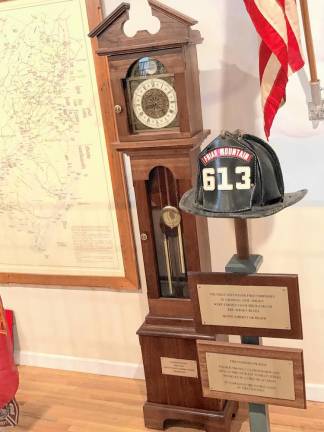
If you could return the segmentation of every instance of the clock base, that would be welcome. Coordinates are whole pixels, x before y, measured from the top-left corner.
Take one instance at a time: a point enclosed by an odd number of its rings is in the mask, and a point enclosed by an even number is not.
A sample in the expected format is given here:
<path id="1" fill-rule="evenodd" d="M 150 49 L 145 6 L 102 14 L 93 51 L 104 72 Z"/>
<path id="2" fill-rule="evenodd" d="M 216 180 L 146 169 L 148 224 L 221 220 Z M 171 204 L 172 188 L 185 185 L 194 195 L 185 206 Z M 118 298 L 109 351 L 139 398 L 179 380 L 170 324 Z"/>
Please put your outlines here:
<path id="1" fill-rule="evenodd" d="M 145 425 L 150 428 L 161 430 L 168 426 L 168 421 L 188 422 L 195 426 L 203 426 L 207 432 L 229 432 L 232 418 L 237 409 L 237 403 L 211 398 L 203 397 L 202 386 L 198 366 L 198 358 L 196 344 L 197 339 L 201 340 L 218 340 L 224 338 L 220 336 L 201 334 L 191 327 L 181 327 L 157 325 L 152 325 L 145 322 L 138 331 L 141 347 L 146 381 L 147 401 L 144 406 Z"/>
<path id="2" fill-rule="evenodd" d="M 159 430 L 163 430 L 170 425 L 171 422 L 180 422 L 192 424 L 203 427 L 206 432 L 229 432 L 231 429 L 231 424 L 232 420 L 235 416 L 238 409 L 238 402 L 227 401 L 223 410 L 221 411 L 212 411 L 174 406 L 154 403 L 146 402 L 143 408 L 145 425 L 147 428 Z"/>

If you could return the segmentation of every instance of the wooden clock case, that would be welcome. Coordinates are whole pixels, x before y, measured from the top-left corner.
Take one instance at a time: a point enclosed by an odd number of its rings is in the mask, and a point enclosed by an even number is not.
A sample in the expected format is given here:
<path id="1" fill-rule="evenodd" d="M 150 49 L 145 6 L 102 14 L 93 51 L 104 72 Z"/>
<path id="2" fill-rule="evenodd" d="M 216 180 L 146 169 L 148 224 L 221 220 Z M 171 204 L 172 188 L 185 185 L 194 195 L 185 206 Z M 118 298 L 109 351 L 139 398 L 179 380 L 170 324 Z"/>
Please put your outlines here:
<path id="1" fill-rule="evenodd" d="M 201 42 L 200 32 L 191 29 L 191 26 L 198 22 L 179 13 L 174 14 L 171 9 L 155 1 L 150 2 L 153 13 L 160 21 L 160 30 L 156 35 L 152 35 L 146 31 L 140 31 L 131 39 L 124 34 L 123 29 L 124 24 L 129 18 L 129 3 L 123 3 L 98 26 L 90 34 L 91 38 L 96 36 L 98 41 L 97 55 L 109 56 L 110 74 L 113 97 L 115 104 L 121 107 L 121 111 L 116 117 L 119 139 L 125 151 L 133 143 L 143 140 L 147 141 L 166 140 L 182 138 L 191 138 L 202 130 L 202 118 L 201 111 L 198 106 L 192 103 L 193 100 L 198 100 L 200 96 L 199 81 L 196 76 L 198 69 L 195 43 Z M 174 75 L 175 87 L 178 99 L 178 104 L 180 108 L 179 117 L 180 128 L 174 131 L 165 131 L 157 136 L 156 131 L 133 134 L 129 127 L 127 107 L 127 96 L 123 84 L 132 65 L 141 57 L 146 56 L 157 59 L 166 67 L 169 73 Z"/>
<path id="2" fill-rule="evenodd" d="M 182 194 L 192 187 L 194 160 L 200 146 L 210 132 L 203 129 L 196 44 L 202 41 L 199 31 L 191 29 L 196 21 L 154 0 L 149 0 L 153 15 L 159 19 L 161 24 L 160 31 L 153 35 L 141 30 L 132 39 L 124 34 L 123 27 L 129 16 L 129 4 L 123 3 L 89 34 L 98 40 L 97 54 L 108 58 L 114 104 L 121 107 L 116 116 L 119 141 L 112 144 L 115 149 L 126 153 L 130 159 L 136 200 L 147 286 L 149 312 L 138 333 L 141 345 L 147 388 L 147 401 L 144 406 L 144 416 L 146 427 L 162 429 L 166 426 L 166 420 L 188 421 L 204 427 L 207 432 L 229 432 L 232 417 L 237 409 L 237 403 L 203 397 L 199 369 L 196 377 L 166 374 L 162 371 L 161 358 L 186 360 L 198 362 L 196 339 L 215 340 L 216 336 L 197 333 L 194 326 L 192 301 L 186 293 L 177 297 L 166 297 L 162 295 L 159 274 L 158 253 L 152 217 L 152 201 L 158 199 L 162 206 L 170 204 L 177 206 Z M 141 133 L 133 133 L 128 119 L 127 97 L 123 83 L 130 67 L 141 57 L 157 58 L 174 74 L 178 103 L 180 126 L 176 131 L 153 130 Z M 191 271 L 211 271 L 207 221 L 181 212 L 181 226 L 187 273 Z M 158 178 L 157 185 L 152 193 L 152 173 Z"/>

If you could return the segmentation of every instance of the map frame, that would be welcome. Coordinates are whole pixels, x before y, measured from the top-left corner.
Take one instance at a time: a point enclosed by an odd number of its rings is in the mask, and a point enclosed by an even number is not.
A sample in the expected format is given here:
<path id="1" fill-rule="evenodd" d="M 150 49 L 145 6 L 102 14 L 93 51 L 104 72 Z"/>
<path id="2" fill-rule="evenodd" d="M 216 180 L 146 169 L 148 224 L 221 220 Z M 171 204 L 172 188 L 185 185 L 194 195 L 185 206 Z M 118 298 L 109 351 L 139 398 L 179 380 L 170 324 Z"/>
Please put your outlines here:
<path id="1" fill-rule="evenodd" d="M 113 149 L 111 143 L 118 139 L 114 111 L 108 61 L 108 57 L 101 57 L 96 54 L 97 41 L 94 37 L 91 41 L 94 64 L 103 123 L 114 198 L 115 205 L 125 276 L 94 276 L 55 274 L 40 274 L 0 272 L 0 284 L 11 284 L 53 285 L 65 287 L 73 286 L 82 287 L 94 287 L 110 289 L 127 290 L 131 291 L 140 289 L 136 250 L 130 207 L 124 162 L 123 155 Z M 103 19 L 101 0 L 79 0 L 84 2 L 87 12 L 89 26 L 90 30 L 98 25 Z M 8 2 L 12 0 L 0 0 L 0 3 Z"/>

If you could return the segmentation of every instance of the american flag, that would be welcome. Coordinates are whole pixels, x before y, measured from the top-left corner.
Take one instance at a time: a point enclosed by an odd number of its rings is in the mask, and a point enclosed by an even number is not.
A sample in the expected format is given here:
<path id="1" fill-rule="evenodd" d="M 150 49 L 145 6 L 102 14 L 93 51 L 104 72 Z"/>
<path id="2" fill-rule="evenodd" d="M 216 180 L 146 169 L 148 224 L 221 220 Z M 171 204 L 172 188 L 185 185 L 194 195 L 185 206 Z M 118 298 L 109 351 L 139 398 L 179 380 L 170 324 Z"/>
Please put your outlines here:
<path id="1" fill-rule="evenodd" d="M 267 138 L 269 138 L 271 127 L 276 114 L 279 108 L 285 100 L 286 92 L 286 87 L 289 75 L 303 67 L 304 61 L 301 53 L 299 24 L 296 0 L 244 0 L 246 8 L 261 39 L 259 58 L 259 66 L 262 104 L 264 116 L 264 128 Z"/>

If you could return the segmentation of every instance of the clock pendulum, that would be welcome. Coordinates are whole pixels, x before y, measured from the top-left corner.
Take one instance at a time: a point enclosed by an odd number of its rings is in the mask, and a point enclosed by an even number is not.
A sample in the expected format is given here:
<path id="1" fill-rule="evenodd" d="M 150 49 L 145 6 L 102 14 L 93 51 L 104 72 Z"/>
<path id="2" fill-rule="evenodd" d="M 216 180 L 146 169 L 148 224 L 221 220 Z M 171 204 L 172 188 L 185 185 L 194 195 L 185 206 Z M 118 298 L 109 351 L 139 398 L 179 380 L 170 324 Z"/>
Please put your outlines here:
<path id="1" fill-rule="evenodd" d="M 181 227 L 181 215 L 178 208 L 171 206 L 166 206 L 162 209 L 161 216 L 161 229 L 163 233 L 163 238 L 165 261 L 167 270 L 168 288 L 168 292 L 171 297 L 176 295 L 173 282 L 174 280 L 179 281 L 185 275 L 186 271 Z"/>

